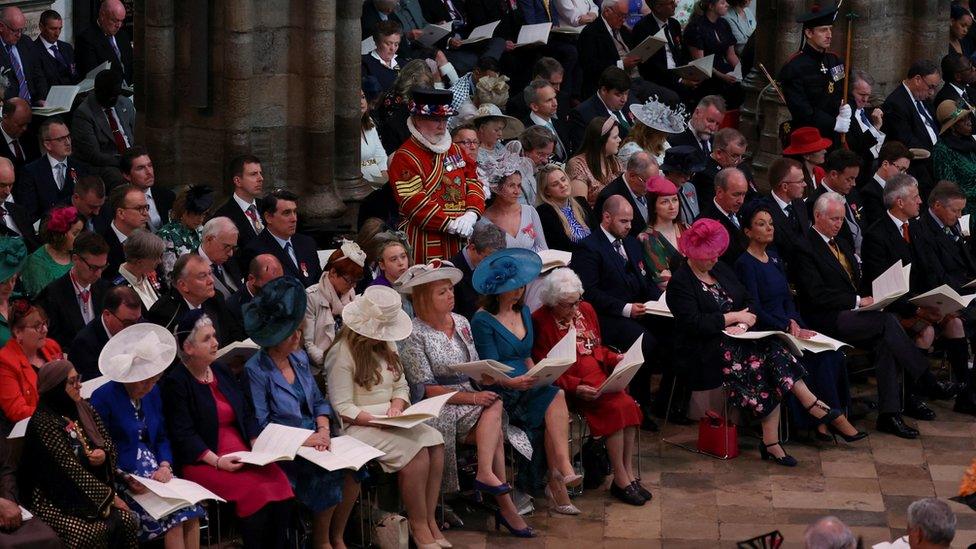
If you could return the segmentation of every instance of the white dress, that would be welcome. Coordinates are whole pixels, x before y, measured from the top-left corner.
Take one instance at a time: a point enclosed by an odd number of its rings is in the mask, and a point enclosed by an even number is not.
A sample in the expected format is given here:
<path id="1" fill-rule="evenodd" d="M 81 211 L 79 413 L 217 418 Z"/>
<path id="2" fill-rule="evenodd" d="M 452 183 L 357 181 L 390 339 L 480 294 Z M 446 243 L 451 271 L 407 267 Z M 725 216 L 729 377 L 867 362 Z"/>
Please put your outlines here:
<path id="1" fill-rule="evenodd" d="M 383 186 L 387 181 L 387 177 L 382 172 L 387 170 L 388 162 L 388 156 L 383 147 L 375 126 L 366 131 L 361 137 L 361 173 L 363 178 L 373 189 L 377 189 Z"/>

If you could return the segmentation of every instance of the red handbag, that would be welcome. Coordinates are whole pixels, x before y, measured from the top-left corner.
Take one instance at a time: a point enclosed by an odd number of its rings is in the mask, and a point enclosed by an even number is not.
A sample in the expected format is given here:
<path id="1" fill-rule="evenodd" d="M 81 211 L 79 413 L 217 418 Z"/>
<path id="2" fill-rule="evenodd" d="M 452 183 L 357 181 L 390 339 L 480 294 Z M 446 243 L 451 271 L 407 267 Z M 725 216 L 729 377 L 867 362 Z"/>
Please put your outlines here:
<path id="1" fill-rule="evenodd" d="M 709 410 L 700 420 L 697 448 L 699 452 L 707 454 L 720 459 L 731 459 L 739 455 L 737 427 L 734 423 L 721 416 L 717 412 Z"/>

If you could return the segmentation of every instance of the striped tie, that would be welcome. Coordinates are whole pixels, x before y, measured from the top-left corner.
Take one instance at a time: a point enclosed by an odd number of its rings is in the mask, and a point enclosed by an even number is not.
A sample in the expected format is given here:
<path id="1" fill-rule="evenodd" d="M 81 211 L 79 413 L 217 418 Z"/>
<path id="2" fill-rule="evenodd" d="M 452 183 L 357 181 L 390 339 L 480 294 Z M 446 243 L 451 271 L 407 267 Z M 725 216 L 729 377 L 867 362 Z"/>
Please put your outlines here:
<path id="1" fill-rule="evenodd" d="M 26 80 L 23 68 L 19 60 L 14 51 L 14 45 L 9 45 L 8 43 L 7 48 L 8 56 L 9 58 L 19 84 L 19 96 L 29 103 L 31 103 L 31 97 Z"/>

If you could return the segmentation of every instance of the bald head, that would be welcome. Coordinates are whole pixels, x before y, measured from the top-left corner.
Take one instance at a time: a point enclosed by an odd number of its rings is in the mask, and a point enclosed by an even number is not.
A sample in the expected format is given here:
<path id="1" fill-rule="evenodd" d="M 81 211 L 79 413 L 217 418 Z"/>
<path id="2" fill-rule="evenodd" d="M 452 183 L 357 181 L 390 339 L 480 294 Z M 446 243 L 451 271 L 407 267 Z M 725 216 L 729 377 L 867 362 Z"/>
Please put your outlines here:
<path id="1" fill-rule="evenodd" d="M 109 36 L 115 36 L 121 27 L 126 15 L 125 7 L 120 0 L 103 0 L 99 12 L 97 21 L 99 26 L 104 33 Z"/>
<path id="2" fill-rule="evenodd" d="M 0 157 L 0 203 L 5 202 L 11 192 L 15 179 L 15 170 L 11 161 L 4 157 Z"/>
<path id="3" fill-rule="evenodd" d="M 252 295 L 257 293 L 268 282 L 284 275 L 282 266 L 279 260 L 273 254 L 260 254 L 250 261 L 246 284 Z"/>
<path id="4" fill-rule="evenodd" d="M 14 45 L 19 41 L 26 27 L 26 19 L 20 8 L 14 7 L 7 7 L 0 10 L 0 22 L 3 22 L 0 26 L 0 37 L 6 45 Z"/>
<path id="5" fill-rule="evenodd" d="M 633 210 L 626 198 L 620 195 L 612 195 L 603 203 L 601 226 L 608 232 L 616 238 L 621 239 L 625 237 L 630 231 L 633 218 Z"/>
<path id="6" fill-rule="evenodd" d="M 5 132 L 12 137 L 18 138 L 23 135 L 31 121 L 32 117 L 31 107 L 25 100 L 19 97 L 15 97 L 5 101 L 2 108 L 2 118 L 0 118 L 0 124 Z M 0 28 L 4 28 L 1 24 Z"/>
<path id="7" fill-rule="evenodd" d="M 836 517 L 830 516 L 821 519 L 809 526 L 805 532 L 804 539 L 806 549 L 854 549 L 857 545 L 857 541 L 849 528 Z"/>

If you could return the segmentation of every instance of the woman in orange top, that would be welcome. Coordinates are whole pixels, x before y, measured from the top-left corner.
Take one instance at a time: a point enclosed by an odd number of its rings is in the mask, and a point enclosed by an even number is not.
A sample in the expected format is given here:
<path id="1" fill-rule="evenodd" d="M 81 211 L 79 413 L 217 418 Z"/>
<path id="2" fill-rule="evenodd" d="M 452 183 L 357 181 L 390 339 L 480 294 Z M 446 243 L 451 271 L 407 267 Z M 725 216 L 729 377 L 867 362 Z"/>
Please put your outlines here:
<path id="1" fill-rule="evenodd" d="M 47 317 L 42 309 L 24 300 L 18 300 L 11 303 L 9 320 L 12 336 L 0 351 L 0 409 L 6 419 L 13 423 L 26 418 L 32 415 L 38 402 L 37 387 L 37 370 L 46 363 L 62 358 L 62 350 L 56 341 L 47 337 Z"/>

